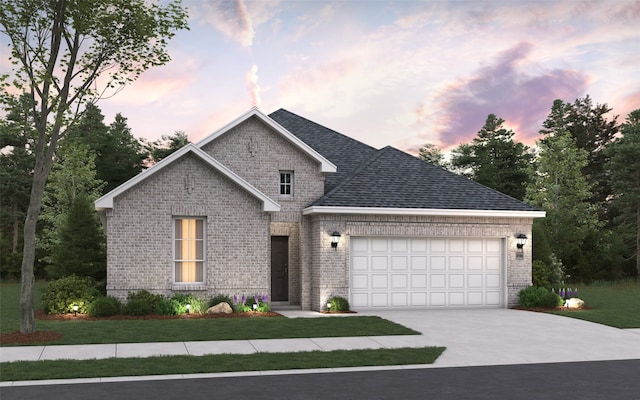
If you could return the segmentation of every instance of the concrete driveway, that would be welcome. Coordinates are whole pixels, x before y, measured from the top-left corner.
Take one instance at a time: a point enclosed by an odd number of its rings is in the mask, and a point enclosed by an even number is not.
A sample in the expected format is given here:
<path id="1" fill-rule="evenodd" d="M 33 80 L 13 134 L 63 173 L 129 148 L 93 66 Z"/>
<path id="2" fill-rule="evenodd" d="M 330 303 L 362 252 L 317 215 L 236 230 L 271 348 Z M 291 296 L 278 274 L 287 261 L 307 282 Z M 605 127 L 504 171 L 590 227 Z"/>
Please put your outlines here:
<path id="1" fill-rule="evenodd" d="M 581 320 L 548 314 L 508 309 L 477 309 L 469 310 L 390 311 L 371 312 L 362 312 L 358 315 L 376 315 L 424 333 L 421 339 L 425 345 L 446 346 L 446 350 L 432 367 L 467 366 L 588 361 L 635 359 L 640 359 L 640 330 L 623 330 Z"/>

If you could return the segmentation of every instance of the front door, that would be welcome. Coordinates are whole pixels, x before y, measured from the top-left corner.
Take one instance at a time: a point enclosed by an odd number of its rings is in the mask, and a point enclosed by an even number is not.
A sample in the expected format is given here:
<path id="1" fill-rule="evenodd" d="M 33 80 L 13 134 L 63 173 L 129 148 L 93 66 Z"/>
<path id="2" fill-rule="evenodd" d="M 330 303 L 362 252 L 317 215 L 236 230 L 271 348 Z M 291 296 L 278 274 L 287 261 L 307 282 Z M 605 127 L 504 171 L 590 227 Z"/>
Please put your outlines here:
<path id="1" fill-rule="evenodd" d="M 272 288 L 271 301 L 289 301 L 288 292 L 289 292 L 288 285 L 288 237 L 284 236 L 271 236 L 271 286 Z"/>

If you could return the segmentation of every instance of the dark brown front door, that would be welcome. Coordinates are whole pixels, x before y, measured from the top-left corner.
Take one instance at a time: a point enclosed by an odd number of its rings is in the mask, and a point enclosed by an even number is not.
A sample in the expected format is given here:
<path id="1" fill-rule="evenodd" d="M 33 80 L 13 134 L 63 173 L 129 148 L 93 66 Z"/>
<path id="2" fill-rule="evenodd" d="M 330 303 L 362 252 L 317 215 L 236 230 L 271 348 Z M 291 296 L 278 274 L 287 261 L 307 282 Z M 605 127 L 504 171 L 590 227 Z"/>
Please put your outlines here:
<path id="1" fill-rule="evenodd" d="M 288 237 L 284 236 L 271 236 L 271 280 L 272 289 L 271 301 L 288 301 L 288 278 Z"/>

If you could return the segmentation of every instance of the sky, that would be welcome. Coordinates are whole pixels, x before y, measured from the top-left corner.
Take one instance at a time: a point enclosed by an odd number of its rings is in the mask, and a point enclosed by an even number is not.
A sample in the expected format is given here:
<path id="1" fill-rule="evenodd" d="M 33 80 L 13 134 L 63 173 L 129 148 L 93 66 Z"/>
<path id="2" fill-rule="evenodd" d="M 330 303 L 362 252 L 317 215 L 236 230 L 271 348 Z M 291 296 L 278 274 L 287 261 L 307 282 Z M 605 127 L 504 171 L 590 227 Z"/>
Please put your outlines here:
<path id="1" fill-rule="evenodd" d="M 256 106 L 267 114 L 282 108 L 380 149 L 388 145 L 413 153 L 427 142 L 446 150 L 473 139 L 491 112 L 504 119 L 506 127 L 514 130 L 516 139 L 531 146 L 539 137 L 538 132 L 555 99 L 572 102 L 589 94 L 595 104 L 608 104 L 621 123 L 629 112 L 640 107 L 640 1 L 617 0 L 599 1 L 356 1 L 182 0 L 189 11 L 189 30 L 178 32 L 168 45 L 172 62 L 145 72 L 137 81 L 112 98 L 98 102 L 108 124 L 118 112 L 125 116 L 135 136 L 152 140 L 183 130 L 195 143 Z"/>

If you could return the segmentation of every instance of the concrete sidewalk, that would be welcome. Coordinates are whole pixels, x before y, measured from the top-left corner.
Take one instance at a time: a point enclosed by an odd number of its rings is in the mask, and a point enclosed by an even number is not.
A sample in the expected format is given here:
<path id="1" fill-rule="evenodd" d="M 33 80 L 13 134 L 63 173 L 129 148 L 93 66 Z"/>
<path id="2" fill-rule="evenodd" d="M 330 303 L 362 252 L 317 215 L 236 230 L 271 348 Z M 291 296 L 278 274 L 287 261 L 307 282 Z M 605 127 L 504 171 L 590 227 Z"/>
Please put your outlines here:
<path id="1" fill-rule="evenodd" d="M 588 361 L 640 359 L 640 329 L 624 330 L 570 318 L 547 314 L 504 309 L 478 309 L 474 310 L 384 311 L 370 313 L 350 314 L 330 317 L 346 317 L 360 315 L 375 315 L 419 331 L 423 335 L 292 339 L 244 340 L 87 345 L 67 346 L 20 346 L 0 348 L 0 362 L 70 359 L 90 359 L 144 357 L 167 355 L 246 354 L 261 352 L 290 352 L 437 346 L 446 346 L 446 350 L 432 365 L 407 366 L 411 368 L 429 368 Z M 309 311 L 277 310 L 288 318 L 308 317 L 327 317 L 327 315 Z M 156 376 L 152 378 L 137 377 L 125 379 L 160 379 Z M 10 382 L 1 382 L 0 387 L 15 384 Z M 387 367 L 365 369 L 389 369 Z M 280 375 L 288 371 L 277 371 Z"/>

